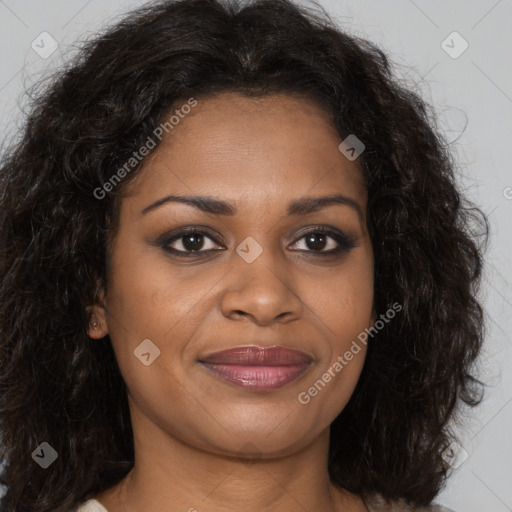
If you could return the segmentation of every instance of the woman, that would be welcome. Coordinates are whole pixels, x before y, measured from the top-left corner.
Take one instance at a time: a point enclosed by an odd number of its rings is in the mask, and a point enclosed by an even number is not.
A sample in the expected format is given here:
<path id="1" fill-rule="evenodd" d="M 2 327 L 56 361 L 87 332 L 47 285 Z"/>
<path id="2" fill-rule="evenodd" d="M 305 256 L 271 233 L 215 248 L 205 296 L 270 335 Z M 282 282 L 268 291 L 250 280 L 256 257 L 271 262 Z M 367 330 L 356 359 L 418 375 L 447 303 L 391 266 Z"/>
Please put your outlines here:
<path id="1" fill-rule="evenodd" d="M 4 511 L 81 511 L 321 511 L 446 510 L 432 504 L 449 474 L 453 421 L 460 418 L 462 404 L 476 405 L 482 397 L 474 367 L 483 339 L 483 310 L 477 296 L 488 226 L 484 214 L 461 196 L 454 178 L 454 163 L 425 103 L 394 80 L 385 54 L 370 43 L 344 34 L 328 17 L 285 0 L 260 0 L 244 6 L 215 0 L 162 1 L 139 9 L 90 42 L 35 101 L 21 142 L 12 148 L 1 166 L 1 330 L 0 421 Z"/>

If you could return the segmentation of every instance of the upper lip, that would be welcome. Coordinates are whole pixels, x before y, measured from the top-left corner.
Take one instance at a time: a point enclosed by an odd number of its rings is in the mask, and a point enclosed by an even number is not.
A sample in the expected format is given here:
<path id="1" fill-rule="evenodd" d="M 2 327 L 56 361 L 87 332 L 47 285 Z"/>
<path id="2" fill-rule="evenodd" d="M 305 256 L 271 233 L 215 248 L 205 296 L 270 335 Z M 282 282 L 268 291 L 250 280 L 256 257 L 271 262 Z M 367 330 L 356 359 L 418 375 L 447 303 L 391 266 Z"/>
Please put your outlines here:
<path id="1" fill-rule="evenodd" d="M 241 346 L 212 353 L 199 359 L 199 362 L 217 364 L 232 364 L 243 365 L 266 366 L 291 365 L 301 365 L 312 362 L 312 358 L 307 354 L 303 352 L 282 346 L 275 346 L 263 348 L 253 345 L 249 346 Z"/>

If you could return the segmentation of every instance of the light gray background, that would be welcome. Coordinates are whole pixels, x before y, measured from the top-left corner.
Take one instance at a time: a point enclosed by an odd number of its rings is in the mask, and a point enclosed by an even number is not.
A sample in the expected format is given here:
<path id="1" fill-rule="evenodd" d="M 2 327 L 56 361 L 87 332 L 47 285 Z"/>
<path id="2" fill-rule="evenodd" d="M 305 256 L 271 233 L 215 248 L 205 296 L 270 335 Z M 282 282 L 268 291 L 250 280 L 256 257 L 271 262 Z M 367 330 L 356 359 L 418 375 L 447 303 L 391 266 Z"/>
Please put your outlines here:
<path id="1" fill-rule="evenodd" d="M 512 512 L 512 356 L 510 335 L 512 310 L 511 275 L 511 230 L 507 223 L 512 215 L 512 178 L 510 159 L 512 128 L 512 39 L 510 25 L 512 18 L 512 0 L 392 0 L 385 2 L 374 0 L 320 0 L 320 4 L 349 32 L 369 39 L 382 46 L 397 65 L 396 72 L 435 105 L 443 131 L 447 134 L 460 163 L 461 180 L 468 195 L 479 204 L 489 216 L 492 225 L 491 244 L 482 292 L 488 314 L 488 337 L 482 360 L 485 381 L 490 384 L 485 402 L 473 414 L 473 418 L 460 432 L 467 458 L 457 469 L 436 501 L 459 512 Z M 147 2 L 120 0 L 0 0 L 0 53 L 1 63 L 0 86 L 0 139 L 11 135 L 22 120 L 20 109 L 24 102 L 22 95 L 25 85 L 30 85 L 45 72 L 61 65 L 77 40 L 91 34 L 126 11 Z M 57 50 L 45 60 L 30 47 L 33 41 L 38 41 L 45 30 L 59 43 Z M 455 36 L 446 37 L 457 31 L 470 46 L 455 59 L 443 49 L 442 42 L 453 55 L 462 49 L 463 41 Z"/>

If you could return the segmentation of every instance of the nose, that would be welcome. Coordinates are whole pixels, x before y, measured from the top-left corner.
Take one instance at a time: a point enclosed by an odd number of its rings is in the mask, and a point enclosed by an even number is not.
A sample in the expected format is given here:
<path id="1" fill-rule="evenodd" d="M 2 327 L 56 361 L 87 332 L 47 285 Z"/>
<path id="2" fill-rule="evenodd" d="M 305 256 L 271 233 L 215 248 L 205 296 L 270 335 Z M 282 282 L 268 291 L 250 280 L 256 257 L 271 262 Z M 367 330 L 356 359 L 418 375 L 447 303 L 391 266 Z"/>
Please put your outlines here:
<path id="1" fill-rule="evenodd" d="M 247 318 L 259 325 L 268 325 L 274 322 L 288 322 L 300 318 L 305 306 L 295 290 L 292 273 L 288 262 L 273 263 L 269 254 L 264 251 L 253 263 L 247 263 L 240 258 L 235 264 L 235 268 L 226 276 L 225 287 L 221 297 L 221 311 L 227 317 L 234 320 L 242 318 Z"/>

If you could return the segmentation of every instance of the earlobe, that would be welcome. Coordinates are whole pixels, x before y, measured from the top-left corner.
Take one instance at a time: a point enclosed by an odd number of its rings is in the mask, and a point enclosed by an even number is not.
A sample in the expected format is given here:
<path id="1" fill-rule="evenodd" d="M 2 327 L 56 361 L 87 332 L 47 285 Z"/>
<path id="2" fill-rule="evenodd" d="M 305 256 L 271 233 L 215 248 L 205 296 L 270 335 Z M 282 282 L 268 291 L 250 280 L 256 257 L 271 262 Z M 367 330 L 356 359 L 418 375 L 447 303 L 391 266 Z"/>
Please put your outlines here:
<path id="1" fill-rule="evenodd" d="M 98 305 L 94 305 L 86 308 L 86 309 L 90 314 L 90 318 L 88 327 L 87 332 L 89 337 L 95 339 L 100 339 L 104 337 L 108 334 L 108 327 L 106 322 L 105 311 L 103 307 Z"/>
<path id="2" fill-rule="evenodd" d="M 89 315 L 89 324 L 87 330 L 89 338 L 100 339 L 104 337 L 108 334 L 108 328 L 105 311 L 106 308 L 105 295 L 100 283 L 98 283 L 96 304 L 87 307 L 86 310 Z"/>

